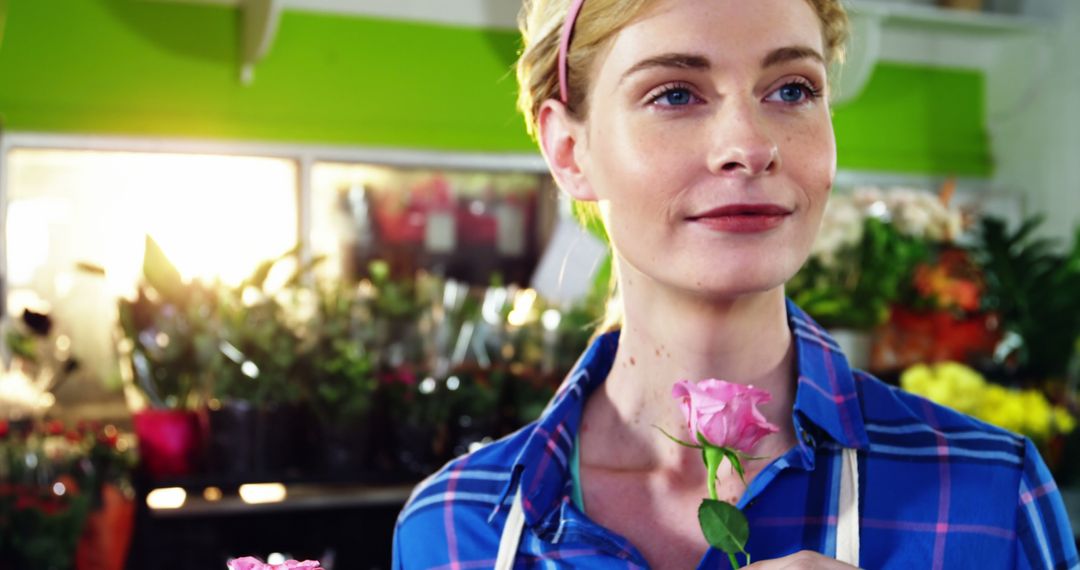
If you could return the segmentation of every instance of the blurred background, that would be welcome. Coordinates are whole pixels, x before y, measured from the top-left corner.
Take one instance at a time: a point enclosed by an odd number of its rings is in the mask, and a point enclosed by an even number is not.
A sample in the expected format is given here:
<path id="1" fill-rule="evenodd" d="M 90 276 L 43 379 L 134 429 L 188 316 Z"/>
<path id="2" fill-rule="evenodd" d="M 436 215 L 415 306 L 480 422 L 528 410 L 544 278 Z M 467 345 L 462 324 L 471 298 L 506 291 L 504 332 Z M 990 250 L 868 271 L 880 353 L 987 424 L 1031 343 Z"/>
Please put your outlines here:
<path id="1" fill-rule="evenodd" d="M 0 569 L 222 569 L 230 557 L 321 559 L 328 570 L 388 568 L 394 519 L 414 485 L 449 459 L 510 432 L 537 417 L 604 315 L 611 263 L 602 228 L 582 226 L 555 187 L 515 108 L 515 0 L 0 0 Z M 788 285 L 788 294 L 835 334 L 854 363 L 895 384 L 1034 439 L 1048 459 L 1074 515 L 1080 482 L 1075 424 L 1080 373 L 1080 136 L 1080 69 L 1072 39 L 1080 28 L 1080 3 L 1063 0 L 848 0 L 855 29 L 847 63 L 836 76 L 834 111 L 840 173 L 811 261 Z"/>

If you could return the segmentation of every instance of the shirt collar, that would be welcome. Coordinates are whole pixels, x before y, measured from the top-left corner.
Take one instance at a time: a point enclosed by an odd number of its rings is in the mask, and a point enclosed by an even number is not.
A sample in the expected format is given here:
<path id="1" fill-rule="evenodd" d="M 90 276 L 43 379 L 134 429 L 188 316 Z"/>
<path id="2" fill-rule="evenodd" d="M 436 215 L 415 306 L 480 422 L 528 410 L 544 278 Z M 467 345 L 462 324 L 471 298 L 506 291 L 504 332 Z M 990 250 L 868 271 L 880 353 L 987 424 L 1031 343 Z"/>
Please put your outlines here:
<path id="1" fill-rule="evenodd" d="M 546 515 L 558 509 L 551 509 L 566 494 L 565 487 L 569 477 L 569 464 L 585 401 L 593 391 L 605 381 L 612 366 L 618 346 L 619 332 L 615 331 L 603 335 L 593 341 L 573 367 L 540 417 L 532 427 L 532 431 L 515 462 L 510 481 L 493 513 L 492 518 L 520 484 L 524 514 L 527 526 L 534 526 Z"/>
<path id="2" fill-rule="evenodd" d="M 600 336 L 588 348 L 575 365 L 539 419 L 514 463 L 511 479 L 493 516 L 520 485 L 526 524 L 532 527 L 558 510 L 552 508 L 565 497 L 571 456 L 585 401 L 593 391 L 605 381 L 612 366 L 618 346 L 619 332 L 615 331 Z M 787 300 L 788 322 L 796 343 L 798 367 L 798 381 L 793 415 L 804 453 L 812 466 L 813 448 L 817 443 L 807 431 L 807 421 L 842 447 L 865 449 L 869 446 L 853 375 L 846 359 L 833 339 L 816 323 L 792 302 Z"/>
<path id="3" fill-rule="evenodd" d="M 788 299 L 787 304 L 788 322 L 796 343 L 798 370 L 798 382 L 794 407 L 794 419 L 797 426 L 807 427 L 802 420 L 808 420 L 841 447 L 865 450 L 869 445 L 855 378 L 846 358 L 833 338 L 794 303 Z M 815 445 L 814 440 L 808 441 L 806 435 L 799 434 L 804 445 Z"/>

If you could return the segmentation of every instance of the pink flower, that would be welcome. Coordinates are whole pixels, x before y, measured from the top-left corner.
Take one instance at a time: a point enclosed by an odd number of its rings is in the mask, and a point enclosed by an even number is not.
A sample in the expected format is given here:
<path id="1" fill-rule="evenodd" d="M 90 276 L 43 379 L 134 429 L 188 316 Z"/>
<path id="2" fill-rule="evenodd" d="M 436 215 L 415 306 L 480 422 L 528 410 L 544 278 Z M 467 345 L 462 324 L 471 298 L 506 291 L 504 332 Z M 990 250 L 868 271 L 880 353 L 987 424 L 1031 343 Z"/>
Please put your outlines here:
<path id="1" fill-rule="evenodd" d="M 757 408 L 759 404 L 766 403 L 771 400 L 771 394 L 765 390 L 715 379 L 706 379 L 695 384 L 687 380 L 678 381 L 673 387 L 672 396 L 678 400 L 685 419 L 692 443 L 698 443 L 697 433 L 701 433 L 711 445 L 748 454 L 764 436 L 780 431 L 775 425 L 769 423 Z"/>
<path id="2" fill-rule="evenodd" d="M 252 557 L 244 557 L 229 561 L 228 566 L 229 570 L 323 570 L 319 562 L 310 560 L 301 562 L 294 560 L 287 561 L 282 564 L 267 564 L 256 558 Z"/>

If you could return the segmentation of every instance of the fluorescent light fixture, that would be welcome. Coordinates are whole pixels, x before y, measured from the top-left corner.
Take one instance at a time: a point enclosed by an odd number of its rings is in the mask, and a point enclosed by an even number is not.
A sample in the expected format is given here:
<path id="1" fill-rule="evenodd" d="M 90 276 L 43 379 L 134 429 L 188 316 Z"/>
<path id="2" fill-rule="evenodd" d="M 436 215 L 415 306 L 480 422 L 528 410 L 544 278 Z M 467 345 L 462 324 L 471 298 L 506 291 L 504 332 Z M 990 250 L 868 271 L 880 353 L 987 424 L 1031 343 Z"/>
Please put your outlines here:
<path id="1" fill-rule="evenodd" d="M 147 496 L 146 501 L 148 507 L 155 510 L 172 509 L 177 509 L 183 506 L 186 500 L 186 491 L 182 488 L 174 487 L 168 488 L 160 488 L 152 490 Z"/>
<path id="2" fill-rule="evenodd" d="M 244 502 L 250 504 L 260 504 L 281 502 L 286 498 L 287 494 L 286 487 L 280 483 L 263 483 L 259 484 L 244 484 L 239 487 L 239 495 Z"/>

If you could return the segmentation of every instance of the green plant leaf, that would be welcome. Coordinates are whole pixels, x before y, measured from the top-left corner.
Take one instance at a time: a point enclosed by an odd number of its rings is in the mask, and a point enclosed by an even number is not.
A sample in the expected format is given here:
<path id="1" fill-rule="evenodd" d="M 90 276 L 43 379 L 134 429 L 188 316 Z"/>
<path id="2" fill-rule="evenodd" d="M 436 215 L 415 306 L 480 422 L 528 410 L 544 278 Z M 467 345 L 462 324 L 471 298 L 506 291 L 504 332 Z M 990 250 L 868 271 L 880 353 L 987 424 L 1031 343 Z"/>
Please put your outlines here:
<path id="1" fill-rule="evenodd" d="M 669 439 L 674 442 L 680 445 L 691 448 L 697 449 L 701 449 L 701 446 L 690 443 L 679 439 L 672 435 L 668 433 L 662 428 L 654 424 L 653 427 L 660 431 L 664 435 Z"/>
<path id="2" fill-rule="evenodd" d="M 725 502 L 711 499 L 703 499 L 698 511 L 699 524 L 708 543 L 715 548 L 730 554 L 745 552 L 745 547 L 749 537 L 749 526 L 745 515 L 737 508 Z"/>
<path id="3" fill-rule="evenodd" d="M 725 448 L 723 451 L 724 456 L 728 459 L 732 467 L 739 476 L 744 485 L 746 483 L 745 476 L 745 472 L 740 459 L 736 452 L 730 450 Z"/>
<path id="4" fill-rule="evenodd" d="M 165 255 L 163 251 L 153 238 L 148 233 L 145 237 L 145 245 L 143 265 L 143 275 L 149 285 L 165 300 L 180 305 L 183 299 L 183 281 L 178 271 Z"/>

